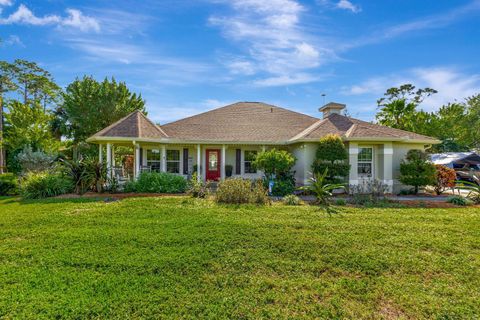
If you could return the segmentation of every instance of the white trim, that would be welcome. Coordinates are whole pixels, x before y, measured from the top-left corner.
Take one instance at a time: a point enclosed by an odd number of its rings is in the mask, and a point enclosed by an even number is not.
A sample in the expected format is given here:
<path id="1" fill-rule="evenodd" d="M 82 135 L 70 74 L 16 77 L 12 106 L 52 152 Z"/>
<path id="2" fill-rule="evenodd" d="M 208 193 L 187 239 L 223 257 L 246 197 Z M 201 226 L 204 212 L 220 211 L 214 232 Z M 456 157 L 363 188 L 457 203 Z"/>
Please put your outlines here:
<path id="1" fill-rule="evenodd" d="M 99 144 L 99 163 L 102 164 L 103 162 L 103 144 Z"/>
<path id="2" fill-rule="evenodd" d="M 202 177 L 201 176 L 201 147 L 199 143 L 197 146 L 197 179 L 199 181 L 201 181 Z"/>
<path id="3" fill-rule="evenodd" d="M 106 157 L 107 169 L 107 178 L 110 179 L 111 179 L 112 175 L 112 166 L 111 162 L 112 154 L 112 148 L 111 150 L 112 145 L 109 143 L 107 143 Z"/>

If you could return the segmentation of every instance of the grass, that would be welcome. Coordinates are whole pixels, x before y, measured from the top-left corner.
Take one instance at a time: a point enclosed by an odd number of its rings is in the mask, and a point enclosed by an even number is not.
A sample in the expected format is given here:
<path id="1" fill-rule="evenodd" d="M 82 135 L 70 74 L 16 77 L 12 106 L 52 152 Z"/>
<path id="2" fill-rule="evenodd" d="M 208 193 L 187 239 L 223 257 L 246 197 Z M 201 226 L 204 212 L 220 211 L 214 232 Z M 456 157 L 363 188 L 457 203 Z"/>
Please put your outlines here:
<path id="1" fill-rule="evenodd" d="M 305 206 L 295 207 L 279 205 L 264 208 L 252 206 L 218 206 L 207 201 L 178 198 L 133 198 L 115 202 L 68 200 L 19 201 L 12 198 L 0 198 L 0 318 L 204 318 L 213 319 L 372 318 L 479 318 L 480 311 L 480 208 L 441 209 L 411 208 L 366 209 L 340 208 L 341 214 L 328 215 L 314 207 Z"/>

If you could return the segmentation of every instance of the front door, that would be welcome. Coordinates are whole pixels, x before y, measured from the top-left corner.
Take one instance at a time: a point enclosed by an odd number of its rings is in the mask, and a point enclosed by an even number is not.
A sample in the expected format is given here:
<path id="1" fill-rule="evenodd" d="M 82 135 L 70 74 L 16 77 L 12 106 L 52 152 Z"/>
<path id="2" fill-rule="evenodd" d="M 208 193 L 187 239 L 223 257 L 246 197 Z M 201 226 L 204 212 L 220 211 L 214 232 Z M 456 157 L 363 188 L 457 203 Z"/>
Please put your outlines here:
<path id="1" fill-rule="evenodd" d="M 207 149 L 206 152 L 206 180 L 212 180 L 216 181 L 220 179 L 220 150 L 218 149 Z"/>

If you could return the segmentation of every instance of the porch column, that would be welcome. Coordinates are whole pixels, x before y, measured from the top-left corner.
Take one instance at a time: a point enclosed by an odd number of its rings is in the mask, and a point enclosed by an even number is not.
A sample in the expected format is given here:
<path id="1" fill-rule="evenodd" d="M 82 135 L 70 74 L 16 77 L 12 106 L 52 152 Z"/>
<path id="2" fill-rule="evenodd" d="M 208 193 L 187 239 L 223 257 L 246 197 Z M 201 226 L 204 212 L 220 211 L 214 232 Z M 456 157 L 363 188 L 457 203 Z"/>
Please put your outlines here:
<path id="1" fill-rule="evenodd" d="M 112 156 L 112 151 L 111 144 L 109 143 L 107 143 L 106 149 L 106 155 L 107 173 L 107 178 L 110 180 L 112 176 L 112 162 L 111 164 Z"/>
<path id="2" fill-rule="evenodd" d="M 161 172 L 165 172 L 167 171 L 166 160 L 166 146 L 164 145 L 162 145 L 161 150 Z"/>
<path id="3" fill-rule="evenodd" d="M 383 173 L 383 183 L 389 186 L 387 192 L 392 193 L 393 191 L 393 147 L 391 142 L 389 142 L 384 144 L 383 149 L 383 161 L 384 159 L 383 168 L 384 172 Z"/>
<path id="4" fill-rule="evenodd" d="M 111 162 L 112 164 L 112 168 L 116 166 L 115 159 L 115 149 L 114 145 L 112 145 L 112 149 L 111 154 L 112 158 Z"/>
<path id="5" fill-rule="evenodd" d="M 102 164 L 103 162 L 103 145 L 101 144 L 99 144 L 99 163 Z"/>
<path id="6" fill-rule="evenodd" d="M 197 147 L 197 180 L 200 181 L 201 181 L 201 148 L 200 144 L 198 144 Z"/>
<path id="7" fill-rule="evenodd" d="M 134 166 L 134 178 L 137 179 L 140 173 L 140 165 L 141 167 L 140 158 L 140 145 L 136 143 L 135 142 L 134 151 L 135 149 Z"/>
<path id="8" fill-rule="evenodd" d="M 358 180 L 358 143 L 353 142 L 349 142 L 349 162 L 350 166 L 349 181 L 348 183 L 351 185 L 358 185 L 359 181 Z"/>
<path id="9" fill-rule="evenodd" d="M 226 146 L 224 145 L 222 145 L 221 156 L 220 163 L 221 161 L 221 168 L 220 173 L 221 173 L 220 177 L 222 181 L 223 180 L 225 179 L 225 163 L 226 163 L 225 159 L 226 155 Z"/>
<path id="10" fill-rule="evenodd" d="M 262 147 L 262 152 L 265 152 L 266 151 L 266 147 L 264 144 Z"/>

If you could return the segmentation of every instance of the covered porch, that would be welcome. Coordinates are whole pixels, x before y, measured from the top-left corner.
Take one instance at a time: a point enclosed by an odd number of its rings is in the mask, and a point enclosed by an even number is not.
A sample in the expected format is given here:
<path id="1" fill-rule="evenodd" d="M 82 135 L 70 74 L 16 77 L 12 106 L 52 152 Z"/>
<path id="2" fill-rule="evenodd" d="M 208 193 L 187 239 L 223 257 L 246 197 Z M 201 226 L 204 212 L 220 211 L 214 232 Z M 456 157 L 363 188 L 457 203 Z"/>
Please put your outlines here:
<path id="1" fill-rule="evenodd" d="M 120 183 L 137 178 L 143 172 L 165 172 L 180 175 L 190 179 L 195 172 L 199 181 L 219 181 L 231 176 L 239 176 L 254 179 L 261 178 L 261 173 L 251 164 L 258 153 L 269 148 L 265 145 L 215 144 L 180 144 L 131 141 L 106 141 L 98 143 L 99 161 L 106 164 L 108 180 L 114 178 Z"/>

